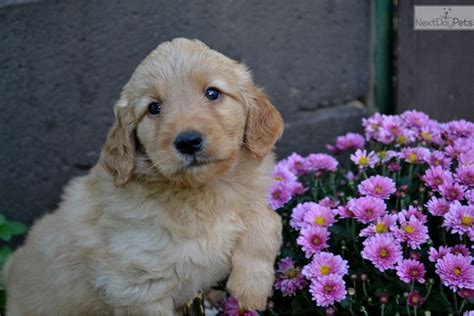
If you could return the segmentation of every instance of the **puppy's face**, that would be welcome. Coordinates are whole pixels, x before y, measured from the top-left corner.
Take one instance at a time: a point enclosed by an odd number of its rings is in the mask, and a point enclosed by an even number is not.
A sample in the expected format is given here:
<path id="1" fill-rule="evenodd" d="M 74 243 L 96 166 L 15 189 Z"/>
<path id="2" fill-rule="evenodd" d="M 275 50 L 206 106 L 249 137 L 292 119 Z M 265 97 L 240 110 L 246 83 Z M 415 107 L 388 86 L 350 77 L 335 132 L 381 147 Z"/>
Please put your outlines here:
<path id="1" fill-rule="evenodd" d="M 200 42 L 183 39 L 176 39 L 162 44 L 148 56 L 138 67 L 125 87 L 115 109 L 117 120 L 110 133 L 102 154 L 101 162 L 114 177 L 118 186 L 126 183 L 132 175 L 151 176 L 156 173 L 178 183 L 192 184 L 197 183 L 205 183 L 223 175 L 236 165 L 243 150 L 250 151 L 256 159 L 261 159 L 269 152 L 283 130 L 281 116 L 270 103 L 262 91 L 254 86 L 250 75 L 246 67 L 209 48 Z"/>

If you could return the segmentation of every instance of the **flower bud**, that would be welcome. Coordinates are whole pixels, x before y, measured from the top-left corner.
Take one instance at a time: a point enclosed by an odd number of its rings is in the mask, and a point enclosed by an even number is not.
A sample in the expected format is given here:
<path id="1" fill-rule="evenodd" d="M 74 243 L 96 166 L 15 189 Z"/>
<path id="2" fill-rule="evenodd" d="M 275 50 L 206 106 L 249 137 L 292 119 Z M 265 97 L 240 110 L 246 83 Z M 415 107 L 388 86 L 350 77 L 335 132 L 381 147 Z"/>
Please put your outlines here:
<path id="1" fill-rule="evenodd" d="M 325 312 L 325 315 L 328 316 L 334 316 L 336 312 L 336 310 L 332 307 L 328 307 Z"/>
<path id="2" fill-rule="evenodd" d="M 389 302 L 389 297 L 387 293 L 381 293 L 379 299 L 380 304 L 388 304 Z"/>
<path id="3" fill-rule="evenodd" d="M 351 287 L 347 289 L 347 292 L 349 296 L 354 296 L 356 292 L 357 291 L 353 288 Z"/>
<path id="4" fill-rule="evenodd" d="M 364 282 L 368 280 L 368 275 L 364 273 L 363 274 L 362 273 L 360 277 L 361 281 L 363 281 Z"/>
<path id="5" fill-rule="evenodd" d="M 352 281 L 356 281 L 357 279 L 357 275 L 356 274 L 352 274 L 350 277 Z"/>

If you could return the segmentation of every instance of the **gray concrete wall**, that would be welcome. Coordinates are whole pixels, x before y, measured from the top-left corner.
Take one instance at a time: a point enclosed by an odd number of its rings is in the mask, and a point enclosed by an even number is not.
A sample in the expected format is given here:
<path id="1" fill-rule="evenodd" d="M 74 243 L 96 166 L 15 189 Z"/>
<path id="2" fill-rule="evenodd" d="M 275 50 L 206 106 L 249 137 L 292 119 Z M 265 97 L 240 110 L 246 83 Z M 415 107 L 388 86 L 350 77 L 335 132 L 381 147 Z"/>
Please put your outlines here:
<path id="1" fill-rule="evenodd" d="M 357 128 L 364 111 L 346 104 L 350 100 L 360 99 L 366 94 L 369 64 L 369 0 L 308 0 L 300 1 L 274 0 L 230 1 L 226 0 L 192 1 L 137 0 L 131 1 L 105 0 L 48 1 L 0 0 L 0 142 L 3 149 L 0 155 L 0 211 L 11 218 L 27 222 L 56 207 L 63 185 L 73 176 L 83 173 L 95 163 L 107 131 L 113 119 L 112 106 L 131 73 L 144 56 L 161 42 L 179 36 L 201 39 L 213 48 L 248 64 L 253 71 L 257 83 L 264 87 L 286 119 L 286 134 L 278 146 L 278 155 L 282 157 L 293 151 L 307 153 L 321 149 L 337 134 Z"/>

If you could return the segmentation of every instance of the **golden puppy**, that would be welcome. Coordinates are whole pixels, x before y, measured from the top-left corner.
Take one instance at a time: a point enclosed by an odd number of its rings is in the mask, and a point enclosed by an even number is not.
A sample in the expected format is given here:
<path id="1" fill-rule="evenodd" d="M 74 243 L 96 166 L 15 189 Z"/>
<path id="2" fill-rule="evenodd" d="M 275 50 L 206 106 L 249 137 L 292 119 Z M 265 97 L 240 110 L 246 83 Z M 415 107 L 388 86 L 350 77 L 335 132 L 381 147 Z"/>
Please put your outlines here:
<path id="1" fill-rule="evenodd" d="M 25 244 L 13 254 L 4 269 L 7 291 L 7 315 L 173 315 L 201 289 L 207 288 L 229 275 L 227 288 L 245 307 L 264 310 L 274 279 L 273 264 L 281 243 L 281 222 L 279 217 L 267 207 L 267 191 L 274 159 L 271 151 L 283 128 L 282 118 L 261 90 L 255 86 L 247 68 L 195 40 L 176 39 L 162 44 L 140 64 L 123 90 L 114 110 L 116 119 L 103 148 L 99 162 L 87 176 L 74 179 L 66 188 L 60 208 L 54 213 L 45 216 L 33 226 Z"/>

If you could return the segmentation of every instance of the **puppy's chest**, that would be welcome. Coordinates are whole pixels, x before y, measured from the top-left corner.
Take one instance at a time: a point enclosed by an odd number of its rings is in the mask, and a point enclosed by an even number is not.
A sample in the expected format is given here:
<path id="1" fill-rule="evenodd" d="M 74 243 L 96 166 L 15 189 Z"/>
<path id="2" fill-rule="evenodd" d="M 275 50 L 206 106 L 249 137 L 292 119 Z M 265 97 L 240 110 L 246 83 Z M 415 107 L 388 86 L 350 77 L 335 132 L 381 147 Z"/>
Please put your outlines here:
<path id="1" fill-rule="evenodd" d="M 226 276 L 230 269 L 231 255 L 240 234 L 244 228 L 238 216 L 231 216 L 227 215 L 207 221 L 195 218 L 182 225 L 172 222 L 164 216 L 159 221 L 128 225 L 122 231 L 111 236 L 108 247 L 110 252 L 120 261 L 131 278 L 139 278 L 145 280 L 158 280 L 162 278 L 176 278 L 181 281 L 187 281 L 191 280 L 199 287 L 207 283 L 215 281 Z"/>

